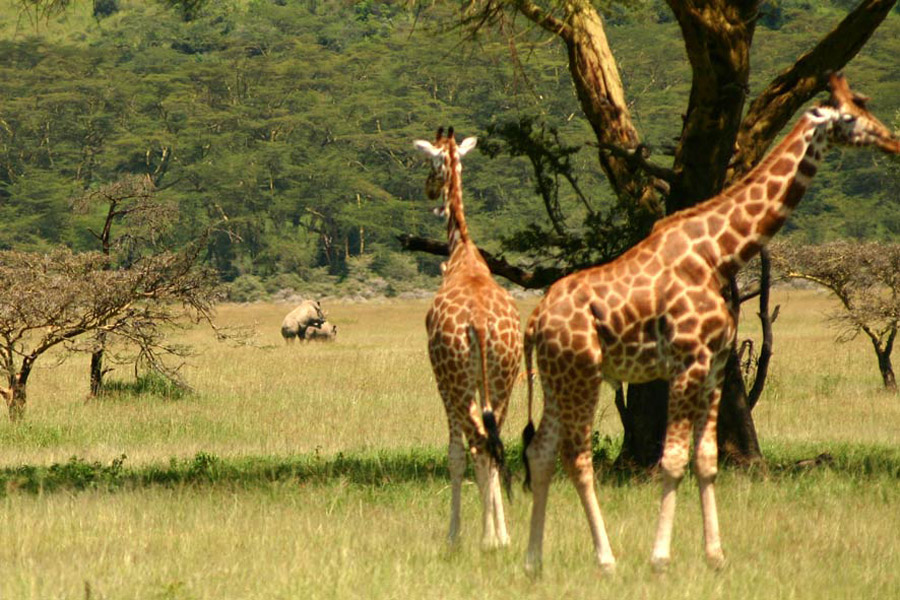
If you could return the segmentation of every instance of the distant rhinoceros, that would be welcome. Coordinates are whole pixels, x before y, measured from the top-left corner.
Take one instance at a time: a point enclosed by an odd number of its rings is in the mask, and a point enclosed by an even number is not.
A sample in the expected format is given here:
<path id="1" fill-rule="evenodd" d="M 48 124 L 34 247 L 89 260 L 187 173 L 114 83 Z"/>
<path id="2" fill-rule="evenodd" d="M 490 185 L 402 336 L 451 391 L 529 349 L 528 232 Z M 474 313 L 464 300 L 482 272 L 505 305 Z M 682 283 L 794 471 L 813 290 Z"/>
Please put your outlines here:
<path id="1" fill-rule="evenodd" d="M 333 341 L 336 339 L 337 331 L 337 326 L 327 321 L 318 326 L 309 326 L 302 335 L 303 338 L 309 341 Z"/>
<path id="2" fill-rule="evenodd" d="M 319 327 L 325 322 L 325 316 L 318 301 L 306 300 L 299 305 L 284 318 L 281 328 L 281 333 L 287 344 L 295 341 L 298 337 L 303 339 L 305 330 L 312 326 Z"/>

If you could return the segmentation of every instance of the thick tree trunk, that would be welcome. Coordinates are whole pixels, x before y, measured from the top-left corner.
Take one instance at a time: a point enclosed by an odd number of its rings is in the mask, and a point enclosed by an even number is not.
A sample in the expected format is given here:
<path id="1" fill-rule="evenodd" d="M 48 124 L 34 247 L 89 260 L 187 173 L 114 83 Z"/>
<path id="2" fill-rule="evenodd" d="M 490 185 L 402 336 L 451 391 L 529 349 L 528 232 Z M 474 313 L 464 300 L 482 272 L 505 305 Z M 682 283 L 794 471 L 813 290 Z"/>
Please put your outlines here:
<path id="1" fill-rule="evenodd" d="M 720 460 L 740 465 L 748 465 L 758 462 L 762 457 L 742 375 L 736 350 L 732 349 L 726 367 L 718 421 L 717 438 Z"/>
<path id="2" fill-rule="evenodd" d="M 615 462 L 616 467 L 629 470 L 636 469 L 648 469 L 654 467 L 661 458 L 667 419 L 668 395 L 668 381 L 658 380 L 645 384 L 627 386 L 627 403 L 621 391 L 617 392 L 617 406 L 624 428 L 623 446 Z"/>

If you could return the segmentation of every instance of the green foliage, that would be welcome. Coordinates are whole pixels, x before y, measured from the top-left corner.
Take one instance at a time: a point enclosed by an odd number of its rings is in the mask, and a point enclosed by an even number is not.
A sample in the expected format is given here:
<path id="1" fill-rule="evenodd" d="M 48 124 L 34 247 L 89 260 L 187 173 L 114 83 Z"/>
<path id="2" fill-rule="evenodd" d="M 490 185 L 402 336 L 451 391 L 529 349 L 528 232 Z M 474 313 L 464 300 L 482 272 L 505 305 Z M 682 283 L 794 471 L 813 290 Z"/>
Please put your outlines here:
<path id="1" fill-rule="evenodd" d="M 72 5 L 27 32 L 16 26 L 32 7 L 46 11 L 60 2 L 8 3 L 0 7 L 0 216 L 0 249 L 42 249 L 61 243 L 80 251 L 91 247 L 85 218 L 66 211 L 66 200 L 130 174 L 146 176 L 181 210 L 173 245 L 185 244 L 224 214 L 234 235 L 211 235 L 205 258 L 227 282 L 248 275 L 264 281 L 289 273 L 310 281 L 323 268 L 331 276 L 346 277 L 349 257 L 377 253 L 371 268 L 387 279 L 412 275 L 389 255 L 398 254 L 397 233 L 442 237 L 442 225 L 431 217 L 420 190 L 425 169 L 409 148 L 412 139 L 430 136 L 438 125 L 454 125 L 461 135 L 494 135 L 507 124 L 528 121 L 552 131 L 566 152 L 567 168 L 596 210 L 588 213 L 575 193 L 560 187 L 558 203 L 573 237 L 561 246 L 546 236 L 549 223 L 529 157 L 521 151 L 504 152 L 491 161 L 478 152 L 466 158 L 464 189 L 472 234 L 479 244 L 516 262 L 546 250 L 553 259 L 585 264 L 599 261 L 632 238 L 618 233 L 633 220 L 616 207 L 587 141 L 593 138 L 572 92 L 564 49 L 533 32 L 519 38 L 515 64 L 506 40 L 487 33 L 470 45 L 446 26 L 457 21 L 456 7 L 442 4 L 414 11 L 401 3 L 372 0 L 304 2 L 285 0 L 164 0 L 159 4 L 96 0 L 89 6 Z M 669 160 L 690 88 L 690 73 L 677 27 L 662 0 L 604 1 L 610 37 L 642 137 L 661 165 Z M 899 232 L 900 215 L 883 167 L 866 155 L 832 155 L 822 171 L 789 228 L 811 240 L 847 236 L 884 239 Z M 847 10 L 846 2 L 810 3 L 797 0 L 767 1 L 757 37 L 751 94 L 805 50 Z M 891 17 L 847 72 L 855 86 L 872 96 L 877 114 L 890 115 L 898 108 L 900 77 L 895 76 L 899 22 Z M 438 262 L 417 256 L 418 271 L 434 275 Z"/>
<path id="2" fill-rule="evenodd" d="M 149 396 L 169 400 L 177 400 L 183 398 L 188 391 L 184 386 L 156 371 L 151 370 L 140 374 L 132 381 L 108 379 L 104 381 L 99 396 L 104 399 L 109 398 L 120 399 L 144 397 Z"/>
<path id="3" fill-rule="evenodd" d="M 316 453 L 289 457 L 263 457 L 225 458 L 203 451 L 185 459 L 171 458 L 168 463 L 129 467 L 125 465 L 127 458 L 125 453 L 106 464 L 73 456 L 68 461 L 47 466 L 25 465 L 0 469 L 0 496 L 15 490 L 37 494 L 69 490 L 82 491 L 89 490 L 112 491 L 152 486 L 221 485 L 243 488 L 266 486 L 286 482 L 296 482 L 327 485 L 338 481 L 355 485 L 380 488 L 411 482 L 425 482 L 449 477 L 445 454 L 441 448 L 416 448 L 404 451 L 378 451 L 346 454 L 341 453 L 325 458 Z M 850 482 L 864 483 L 870 479 L 900 479 L 900 455 L 894 447 L 846 444 L 834 446 L 817 461 L 808 460 L 817 449 L 796 443 L 789 448 L 777 445 L 766 448 L 767 464 L 757 471 L 779 479 L 801 481 L 814 469 L 827 470 Z M 603 467 L 600 472 L 606 484 L 628 484 L 637 481 L 609 468 L 619 440 L 601 438 L 595 434 L 592 439 L 595 463 Z M 507 451 L 511 469 L 518 474 L 522 469 L 519 444 L 511 444 Z M 557 477 L 564 478 L 563 470 L 558 468 Z M 468 477 L 474 476 L 470 463 Z"/>
<path id="4" fill-rule="evenodd" d="M 118 0 L 93 0 L 93 16 L 98 20 L 112 15 L 119 10 Z"/>
<path id="5" fill-rule="evenodd" d="M 226 292 L 229 300 L 235 302 L 252 302 L 264 298 L 267 292 L 263 283 L 259 277 L 250 274 L 246 274 L 238 277 L 226 286 Z"/>

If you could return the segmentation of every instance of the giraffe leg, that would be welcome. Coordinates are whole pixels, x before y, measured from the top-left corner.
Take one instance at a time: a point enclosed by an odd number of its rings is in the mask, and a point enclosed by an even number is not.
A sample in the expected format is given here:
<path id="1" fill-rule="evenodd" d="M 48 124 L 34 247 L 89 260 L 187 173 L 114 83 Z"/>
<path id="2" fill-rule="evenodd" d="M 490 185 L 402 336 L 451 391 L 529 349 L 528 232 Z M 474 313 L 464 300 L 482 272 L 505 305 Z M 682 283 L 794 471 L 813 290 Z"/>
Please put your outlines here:
<path id="1" fill-rule="evenodd" d="M 492 469 L 491 460 L 486 450 L 473 445 L 472 450 L 474 458 L 476 479 L 482 502 L 482 548 L 487 549 L 494 549 L 500 545 L 495 529 L 495 523 L 494 516 L 495 508 L 493 492 Z"/>
<path id="2" fill-rule="evenodd" d="M 686 399 L 690 397 L 688 388 L 689 378 L 684 374 L 671 381 L 670 388 L 669 411 L 663 454 L 660 464 L 662 472 L 663 486 L 656 536 L 650 563 L 656 571 L 662 572 L 670 562 L 671 554 L 670 550 L 676 505 L 676 495 L 677 489 L 684 475 L 689 458 L 691 427 Z"/>
<path id="3" fill-rule="evenodd" d="M 695 452 L 695 471 L 697 476 L 703 517 L 705 551 L 708 564 L 715 570 L 724 566 L 725 558 L 721 545 L 714 488 L 717 471 L 717 443 L 716 428 L 719 402 L 721 395 L 721 387 L 717 384 L 710 393 L 709 407 L 694 424 Z"/>
<path id="4" fill-rule="evenodd" d="M 507 527 L 503 505 L 499 470 L 496 465 L 491 464 L 491 492 L 493 504 L 493 509 L 492 513 L 494 521 L 494 526 L 497 538 L 498 546 L 505 547 L 509 545 L 510 539 Z"/>
<path id="5" fill-rule="evenodd" d="M 506 522 L 503 504 L 503 497 L 500 476 L 500 471 L 497 465 L 491 462 L 491 490 L 493 502 L 493 516 L 495 530 L 499 546 L 504 547 L 509 546 L 510 538 Z M 505 378 L 505 384 L 492 394 L 495 415 L 497 419 L 498 427 L 502 427 L 504 423 L 508 404 L 508 400 L 512 393 L 512 389 L 516 380 L 516 373 L 514 372 Z"/>
<path id="6" fill-rule="evenodd" d="M 451 512 L 448 539 L 448 545 L 453 546 L 458 545 L 460 526 L 461 498 L 462 485 L 466 464 L 466 454 L 461 429 L 458 424 L 451 422 L 450 427 L 450 436 L 448 452 L 448 459 L 451 482 Z"/>
<path id="7" fill-rule="evenodd" d="M 525 566 L 527 572 L 536 576 L 540 573 L 542 565 L 542 550 L 547 502 L 550 482 L 555 464 L 558 445 L 559 433 L 556 417 L 549 413 L 547 409 L 549 396 L 545 395 L 545 410 L 539 427 L 526 451 L 527 458 L 530 468 L 533 503 L 530 527 L 530 533 Z"/>
<path id="8" fill-rule="evenodd" d="M 560 454 L 564 468 L 576 488 L 588 521 L 594 546 L 595 557 L 602 571 L 606 573 L 615 572 L 615 560 L 606 531 L 594 486 L 594 475 L 590 442 L 590 422 L 577 427 L 562 443 Z M 593 418 L 593 410 L 589 415 Z"/>

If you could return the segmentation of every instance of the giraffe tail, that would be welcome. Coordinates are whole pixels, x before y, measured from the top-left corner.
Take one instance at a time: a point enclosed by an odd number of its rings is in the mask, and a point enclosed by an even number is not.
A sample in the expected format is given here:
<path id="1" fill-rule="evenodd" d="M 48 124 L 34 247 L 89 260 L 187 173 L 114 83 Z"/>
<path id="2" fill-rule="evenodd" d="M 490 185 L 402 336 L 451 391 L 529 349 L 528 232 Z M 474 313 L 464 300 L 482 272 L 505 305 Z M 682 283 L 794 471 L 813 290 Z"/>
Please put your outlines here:
<path id="1" fill-rule="evenodd" d="M 524 339 L 524 355 L 526 368 L 528 408 L 528 422 L 522 433 L 522 459 L 525 470 L 525 477 L 522 488 L 526 491 L 530 491 L 531 487 L 531 476 L 530 467 L 527 454 L 527 450 L 535 434 L 535 428 L 533 420 L 533 396 L 534 378 L 533 359 L 534 337 L 534 324 L 532 315 L 526 328 Z"/>
<path id="2" fill-rule="evenodd" d="M 486 327 L 478 327 L 474 325 L 469 325 L 469 334 L 473 349 L 476 349 L 481 373 L 481 386 L 480 394 L 482 405 L 482 421 L 487 437 L 487 452 L 498 468 L 508 497 L 512 501 L 511 474 L 506 464 L 504 446 L 499 433 L 499 426 L 491 404 L 490 391 L 488 380 L 487 349 L 487 339 L 488 331 Z"/>

